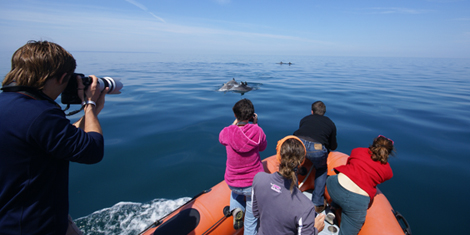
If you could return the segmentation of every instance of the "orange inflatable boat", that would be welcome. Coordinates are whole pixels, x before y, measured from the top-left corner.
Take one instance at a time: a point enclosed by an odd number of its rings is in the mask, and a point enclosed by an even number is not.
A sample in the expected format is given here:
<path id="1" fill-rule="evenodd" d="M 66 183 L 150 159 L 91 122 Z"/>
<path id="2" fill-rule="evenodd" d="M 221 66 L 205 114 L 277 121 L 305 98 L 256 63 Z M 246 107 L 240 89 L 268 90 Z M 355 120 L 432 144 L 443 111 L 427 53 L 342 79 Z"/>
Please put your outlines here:
<path id="1" fill-rule="evenodd" d="M 152 224 L 140 234 L 147 235 L 164 235 L 168 234 L 181 235 L 191 234 L 192 235 L 202 235 L 207 234 L 216 235 L 243 234 L 243 229 L 235 230 L 233 227 L 233 219 L 229 210 L 230 196 L 231 191 L 228 187 L 224 180 L 210 189 L 202 192 L 180 207 Z M 386 197 L 378 190 L 373 203 L 367 213 L 366 221 L 359 234 L 362 235 L 381 234 L 394 235 L 412 234 L 406 221 L 399 213 L 395 212 Z M 303 165 L 304 169 L 299 176 L 299 188 L 308 196 L 313 188 L 315 171 L 310 161 L 306 160 Z M 333 168 L 346 163 L 348 155 L 338 152 L 331 152 L 328 158 L 328 175 L 334 174 Z M 266 172 L 271 173 L 278 171 L 279 163 L 274 155 L 263 160 L 263 165 Z M 325 222 L 325 229 L 319 234 L 338 234 L 338 225 L 332 225 Z M 325 197 L 330 200 L 327 191 Z"/>

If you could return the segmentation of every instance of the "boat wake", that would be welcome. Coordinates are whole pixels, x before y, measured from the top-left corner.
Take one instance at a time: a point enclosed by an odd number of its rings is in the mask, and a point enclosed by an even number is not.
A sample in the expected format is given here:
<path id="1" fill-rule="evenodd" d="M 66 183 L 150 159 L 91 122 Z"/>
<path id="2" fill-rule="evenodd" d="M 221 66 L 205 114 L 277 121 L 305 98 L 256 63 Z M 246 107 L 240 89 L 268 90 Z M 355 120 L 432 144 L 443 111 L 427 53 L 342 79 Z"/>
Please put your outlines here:
<path id="1" fill-rule="evenodd" d="M 155 199 L 150 202 L 146 203 L 120 202 L 109 208 L 106 208 L 95 212 L 87 216 L 76 219 L 75 222 L 83 233 L 89 235 L 109 235 L 113 234 L 132 235 L 137 235 L 153 223 L 191 199 L 188 196 L 174 200 L 162 199 Z"/>

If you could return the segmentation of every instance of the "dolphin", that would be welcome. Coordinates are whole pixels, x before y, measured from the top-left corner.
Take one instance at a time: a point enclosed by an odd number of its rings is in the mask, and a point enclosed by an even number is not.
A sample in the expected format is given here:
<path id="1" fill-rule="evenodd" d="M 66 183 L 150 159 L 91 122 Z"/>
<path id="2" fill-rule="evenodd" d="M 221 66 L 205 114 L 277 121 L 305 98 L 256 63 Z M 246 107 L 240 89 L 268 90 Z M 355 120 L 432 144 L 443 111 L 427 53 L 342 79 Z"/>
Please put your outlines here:
<path id="1" fill-rule="evenodd" d="M 219 87 L 219 91 L 228 91 L 232 89 L 233 87 L 238 86 L 239 86 L 239 83 L 235 81 L 234 77 L 233 79 L 223 84 L 223 85 L 220 89 Z"/>
<path id="2" fill-rule="evenodd" d="M 223 86 L 217 91 L 232 91 L 244 94 L 246 92 L 253 90 L 253 87 L 248 86 L 247 82 L 242 82 L 238 83 L 233 77 L 233 79 L 223 84 Z"/>

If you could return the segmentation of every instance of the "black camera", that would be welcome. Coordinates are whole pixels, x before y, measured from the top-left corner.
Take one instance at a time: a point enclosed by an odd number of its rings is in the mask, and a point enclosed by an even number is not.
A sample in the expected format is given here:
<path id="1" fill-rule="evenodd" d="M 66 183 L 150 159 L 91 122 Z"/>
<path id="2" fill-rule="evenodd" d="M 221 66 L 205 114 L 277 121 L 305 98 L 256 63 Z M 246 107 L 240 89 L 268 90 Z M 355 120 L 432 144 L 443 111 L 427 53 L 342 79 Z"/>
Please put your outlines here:
<path id="1" fill-rule="evenodd" d="M 82 101 L 78 95 L 78 86 L 76 77 L 81 75 L 83 85 L 85 86 L 85 90 L 90 86 L 92 82 L 92 78 L 87 77 L 83 74 L 74 73 L 70 79 L 67 86 L 61 95 L 61 102 L 64 104 L 81 104 Z M 122 89 L 123 85 L 120 80 L 114 79 L 110 77 L 104 77 L 102 78 L 98 78 L 99 90 L 102 91 L 107 87 L 109 87 L 108 94 L 121 94 L 120 90 Z"/>
<path id="2" fill-rule="evenodd" d="M 249 120 L 249 122 L 255 123 L 256 113 L 254 114 L 253 115 Z"/>

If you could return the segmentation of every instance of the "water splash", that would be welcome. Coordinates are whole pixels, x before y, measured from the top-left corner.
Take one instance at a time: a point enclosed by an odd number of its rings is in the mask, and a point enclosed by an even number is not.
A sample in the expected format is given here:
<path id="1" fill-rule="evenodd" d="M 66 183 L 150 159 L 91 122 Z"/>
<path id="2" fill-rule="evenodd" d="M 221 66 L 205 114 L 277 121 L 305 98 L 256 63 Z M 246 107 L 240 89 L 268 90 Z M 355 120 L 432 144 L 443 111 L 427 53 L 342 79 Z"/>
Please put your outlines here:
<path id="1" fill-rule="evenodd" d="M 137 235 L 153 223 L 191 199 L 188 196 L 174 200 L 162 199 L 155 199 L 148 203 L 120 202 L 109 208 L 106 208 L 95 212 L 87 216 L 79 218 L 75 222 L 83 233 L 89 235 L 109 235 L 113 234 L 132 235 Z"/>

